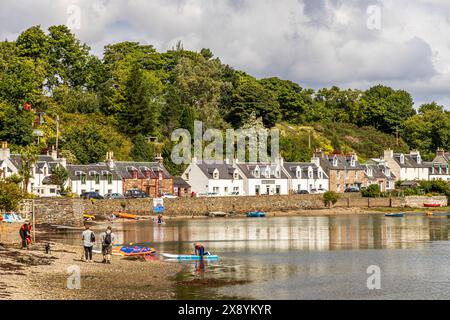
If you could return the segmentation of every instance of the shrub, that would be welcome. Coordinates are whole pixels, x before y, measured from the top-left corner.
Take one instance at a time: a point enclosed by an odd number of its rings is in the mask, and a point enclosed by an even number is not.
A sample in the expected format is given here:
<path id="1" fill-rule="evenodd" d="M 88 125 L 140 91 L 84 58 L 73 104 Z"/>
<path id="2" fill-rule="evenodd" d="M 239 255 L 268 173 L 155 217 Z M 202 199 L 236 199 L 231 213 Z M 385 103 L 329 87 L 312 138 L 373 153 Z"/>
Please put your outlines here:
<path id="1" fill-rule="evenodd" d="M 339 198 L 339 196 L 336 192 L 332 191 L 328 191 L 324 193 L 323 196 L 324 205 L 330 207 L 335 204 L 336 204 Z"/>
<path id="2" fill-rule="evenodd" d="M 0 181 L 0 210 L 9 211 L 16 211 L 18 208 L 20 202 L 23 198 L 23 193 L 20 187 L 16 183 L 9 181 Z"/>
<path id="3" fill-rule="evenodd" d="M 380 188 L 378 184 L 373 184 L 362 190 L 362 196 L 365 197 L 373 198 L 377 198 L 381 196 L 381 192 Z"/>

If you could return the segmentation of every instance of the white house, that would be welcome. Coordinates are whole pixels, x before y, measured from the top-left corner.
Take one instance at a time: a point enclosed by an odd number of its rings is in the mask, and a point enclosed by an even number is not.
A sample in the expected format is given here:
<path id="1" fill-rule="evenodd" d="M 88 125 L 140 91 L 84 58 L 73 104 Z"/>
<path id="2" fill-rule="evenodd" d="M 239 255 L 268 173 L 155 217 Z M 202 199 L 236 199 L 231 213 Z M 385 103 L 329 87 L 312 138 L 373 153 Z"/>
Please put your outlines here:
<path id="1" fill-rule="evenodd" d="M 365 183 L 364 187 L 367 187 L 376 183 L 379 187 L 381 192 L 391 191 L 395 189 L 395 181 L 396 179 L 391 170 L 388 166 L 386 160 L 378 159 L 374 158 L 367 161 L 363 166 L 366 179 L 365 178 Z"/>
<path id="2" fill-rule="evenodd" d="M 13 175 L 14 174 L 18 174 L 18 169 L 11 160 L 10 157 L 10 151 L 8 147 L 6 142 L 2 142 L 1 144 L 0 153 L 0 179 L 4 179 L 9 177 Z"/>
<path id="3" fill-rule="evenodd" d="M 267 164 L 265 163 L 238 163 L 235 159 L 234 166 L 237 168 L 244 179 L 244 188 L 245 194 L 250 196 L 259 195 L 289 195 L 289 177 L 283 166 L 283 158 L 278 158 L 276 162 Z"/>
<path id="4" fill-rule="evenodd" d="M 192 192 L 194 192 L 198 195 L 213 193 L 219 196 L 238 195 L 247 195 L 244 191 L 244 182 L 243 177 L 239 170 L 227 161 L 219 163 L 208 164 L 204 162 L 199 162 L 194 158 L 191 164 L 187 168 L 182 175 L 182 177 L 191 187 Z"/>
<path id="5" fill-rule="evenodd" d="M 430 162 L 431 163 L 426 163 L 429 165 L 430 169 L 429 176 L 429 180 L 438 180 L 449 181 L 450 183 L 450 174 L 449 165 L 448 163 Z"/>
<path id="6" fill-rule="evenodd" d="M 111 170 L 106 164 L 93 164 L 89 165 L 67 165 L 67 169 L 69 173 L 69 178 L 67 184 L 71 188 L 71 192 L 80 195 L 85 192 L 97 192 L 103 196 L 108 193 L 122 193 L 122 179 L 115 170 Z"/>
<path id="7" fill-rule="evenodd" d="M 388 166 L 395 177 L 397 181 L 429 180 L 429 166 L 423 162 L 419 151 L 414 150 L 407 154 L 399 153 L 395 153 L 390 149 L 384 151 L 384 155 L 383 160 L 385 160 Z"/>
<path id="8" fill-rule="evenodd" d="M 328 191 L 329 180 L 328 177 L 321 167 L 316 165 L 315 163 L 306 163 L 288 162 L 284 162 L 284 168 L 288 174 L 290 179 L 289 190 L 295 193 L 304 190 L 308 191 L 310 193 L 320 189 Z"/>

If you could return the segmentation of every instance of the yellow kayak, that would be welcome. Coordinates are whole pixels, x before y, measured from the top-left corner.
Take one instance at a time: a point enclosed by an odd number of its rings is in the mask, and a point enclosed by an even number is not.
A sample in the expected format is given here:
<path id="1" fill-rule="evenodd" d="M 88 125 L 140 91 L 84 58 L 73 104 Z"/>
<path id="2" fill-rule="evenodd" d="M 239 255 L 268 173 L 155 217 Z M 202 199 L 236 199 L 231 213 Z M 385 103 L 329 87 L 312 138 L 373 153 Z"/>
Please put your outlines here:
<path id="1" fill-rule="evenodd" d="M 83 213 L 83 217 L 86 219 L 88 219 L 95 220 L 95 216 L 94 215 L 84 214 Z"/>
<path id="2" fill-rule="evenodd" d="M 123 213 L 117 213 L 117 216 L 120 218 L 133 219 L 137 219 L 138 216 L 133 214 Z"/>

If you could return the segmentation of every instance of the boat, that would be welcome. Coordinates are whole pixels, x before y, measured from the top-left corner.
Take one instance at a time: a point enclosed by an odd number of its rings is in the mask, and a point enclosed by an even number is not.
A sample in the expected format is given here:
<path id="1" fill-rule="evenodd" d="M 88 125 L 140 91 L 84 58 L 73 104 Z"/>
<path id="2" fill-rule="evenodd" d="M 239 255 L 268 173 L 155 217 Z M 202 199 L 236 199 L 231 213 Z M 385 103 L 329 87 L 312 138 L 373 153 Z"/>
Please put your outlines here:
<path id="1" fill-rule="evenodd" d="M 423 206 L 426 207 L 441 207 L 441 204 L 426 203 L 424 203 Z"/>
<path id="2" fill-rule="evenodd" d="M 26 221 L 22 218 L 22 217 L 15 213 L 4 213 L 2 216 L 2 221 L 8 223 L 22 223 Z"/>
<path id="3" fill-rule="evenodd" d="M 156 249 L 151 247 L 141 246 L 136 246 L 128 246 L 114 247 L 112 252 L 123 256 L 138 256 L 155 255 L 156 253 Z"/>
<path id="4" fill-rule="evenodd" d="M 87 214 L 83 214 L 83 218 L 89 220 L 95 220 L 95 216 L 93 215 Z"/>
<path id="5" fill-rule="evenodd" d="M 428 216 L 432 216 L 435 214 L 433 212 L 429 211 L 428 213 L 427 211 L 425 215 Z"/>
<path id="6" fill-rule="evenodd" d="M 404 213 L 386 213 L 385 216 L 388 217 L 404 217 Z"/>
<path id="7" fill-rule="evenodd" d="M 266 213 L 259 211 L 251 211 L 253 212 L 248 212 L 247 215 L 247 217 L 265 217 L 266 215 Z"/>
<path id="8" fill-rule="evenodd" d="M 228 215 L 224 212 L 220 211 L 216 211 L 212 212 L 209 212 L 208 215 L 210 217 L 225 217 Z"/>
<path id="9" fill-rule="evenodd" d="M 173 260 L 184 261 L 189 261 L 208 260 L 217 260 L 220 258 L 216 255 L 206 254 L 202 257 L 198 255 L 184 254 L 177 254 L 161 253 L 160 255 L 164 258 Z"/>
<path id="10" fill-rule="evenodd" d="M 125 213 L 118 213 L 116 214 L 119 218 L 132 219 L 137 219 L 138 217 L 137 215 Z"/>

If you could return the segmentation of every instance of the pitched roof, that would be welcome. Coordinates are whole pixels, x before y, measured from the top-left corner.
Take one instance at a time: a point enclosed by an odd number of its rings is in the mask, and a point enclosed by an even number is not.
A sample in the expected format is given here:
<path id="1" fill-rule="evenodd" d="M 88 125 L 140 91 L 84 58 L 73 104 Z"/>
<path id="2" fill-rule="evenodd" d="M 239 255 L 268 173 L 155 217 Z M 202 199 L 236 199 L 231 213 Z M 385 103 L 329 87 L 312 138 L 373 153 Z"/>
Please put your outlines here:
<path id="1" fill-rule="evenodd" d="M 173 178 L 173 183 L 174 187 L 188 188 L 192 186 L 186 181 L 183 178 L 176 176 L 174 177 Z"/>
<path id="2" fill-rule="evenodd" d="M 282 168 L 283 167 L 276 164 L 251 163 L 246 163 L 244 164 L 236 164 L 239 168 L 247 178 L 266 179 L 287 179 L 288 177 Z M 254 175 L 254 171 L 257 167 L 259 168 L 260 176 L 258 177 Z M 276 177 L 275 175 L 277 167 L 279 167 L 280 171 L 280 177 Z M 270 174 L 271 175 L 267 176 L 263 173 L 268 169 L 270 169 Z"/>
<path id="3" fill-rule="evenodd" d="M 297 168 L 300 168 L 301 175 L 300 179 L 308 179 L 308 172 L 310 167 L 312 168 L 313 172 L 313 179 L 318 179 L 319 168 L 316 164 L 312 163 L 292 162 L 284 162 L 283 166 L 290 176 L 292 178 L 297 178 Z M 322 175 L 322 179 L 328 179 L 328 177 L 325 172 L 322 172 L 323 176 Z"/>
<path id="4" fill-rule="evenodd" d="M 82 173 L 85 175 L 87 180 L 95 180 L 95 174 L 98 174 L 100 175 L 100 179 L 106 180 L 107 178 L 106 174 L 112 174 L 114 180 L 122 180 L 115 170 L 110 170 L 108 166 L 104 165 L 96 164 L 92 164 L 90 165 L 67 165 L 67 169 L 69 174 L 69 178 L 73 181 L 81 180 L 81 175 L 78 173 Z M 95 173 L 91 175 L 90 173 Z"/>
<path id="5" fill-rule="evenodd" d="M 120 177 L 127 179 L 133 178 L 132 172 L 135 170 L 138 172 L 138 178 L 143 179 L 147 178 L 146 174 L 146 170 L 151 172 L 151 178 L 158 178 L 158 172 L 161 170 L 163 174 L 163 178 L 167 179 L 172 177 L 163 165 L 158 162 L 136 162 L 114 161 L 114 169 Z M 102 165 L 106 165 L 105 163 L 101 163 Z"/>
<path id="6" fill-rule="evenodd" d="M 335 154 L 331 155 L 326 155 L 323 157 L 319 158 L 321 167 L 325 170 L 364 170 L 364 166 L 361 165 L 358 160 L 355 160 L 355 164 L 353 167 L 351 164 L 352 155 L 344 155 Z M 337 166 L 333 165 L 333 162 L 336 157 L 337 161 Z"/>
<path id="7" fill-rule="evenodd" d="M 382 164 L 364 164 L 365 168 L 366 168 L 365 172 L 366 176 L 369 180 L 384 179 L 391 180 L 395 180 L 395 177 L 388 167 L 386 165 Z M 372 176 L 368 176 L 368 168 L 372 168 Z M 388 169 L 389 169 L 389 175 L 387 174 L 386 173 Z"/>
<path id="8" fill-rule="evenodd" d="M 214 178 L 213 177 L 213 174 L 216 169 L 219 174 L 219 179 L 228 179 L 233 180 L 234 178 L 234 173 L 236 169 L 230 164 L 224 163 L 216 163 L 208 164 L 204 162 L 200 163 L 197 163 L 197 165 L 202 172 L 210 179 Z"/>
<path id="9" fill-rule="evenodd" d="M 401 168 L 426 168 L 427 166 L 422 160 L 420 164 L 417 161 L 417 159 L 418 155 L 405 154 L 399 153 L 394 153 L 393 158 Z M 400 159 L 402 154 L 404 157 L 404 163 L 401 163 Z"/>

